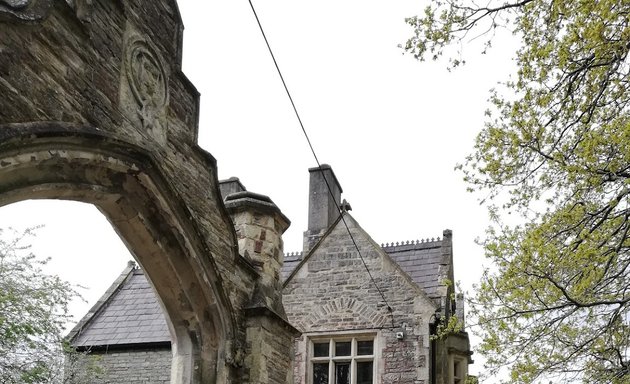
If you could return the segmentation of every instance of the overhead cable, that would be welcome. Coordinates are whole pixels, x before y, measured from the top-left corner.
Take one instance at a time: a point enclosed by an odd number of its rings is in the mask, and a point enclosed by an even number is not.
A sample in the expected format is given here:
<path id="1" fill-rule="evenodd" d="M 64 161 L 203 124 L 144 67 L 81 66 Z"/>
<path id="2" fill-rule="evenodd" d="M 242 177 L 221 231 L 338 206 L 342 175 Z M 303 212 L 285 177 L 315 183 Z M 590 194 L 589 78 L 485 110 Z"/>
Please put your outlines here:
<path id="1" fill-rule="evenodd" d="M 322 175 L 324 174 L 319 160 L 301 119 L 293 99 L 272 50 L 252 1 L 248 0 L 262 35 L 280 78 L 298 121 L 312 154 Z M 387 307 L 387 309 L 391 316 L 392 328 L 394 328 L 394 321 L 393 310 L 387 301 L 383 292 L 376 282 L 353 236 L 345 219 L 344 214 L 332 191 L 332 189 L 326 177 L 323 177 L 329 193 L 331 196 L 337 210 L 340 215 L 349 236 L 373 284 L 376 288 Z"/>

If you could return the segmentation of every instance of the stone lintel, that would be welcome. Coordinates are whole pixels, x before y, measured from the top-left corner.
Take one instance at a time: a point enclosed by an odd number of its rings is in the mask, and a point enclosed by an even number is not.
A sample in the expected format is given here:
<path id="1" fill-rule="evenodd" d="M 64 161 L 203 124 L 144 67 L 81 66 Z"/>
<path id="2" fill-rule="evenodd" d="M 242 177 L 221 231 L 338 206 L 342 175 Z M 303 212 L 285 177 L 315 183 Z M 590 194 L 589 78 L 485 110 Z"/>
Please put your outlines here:
<path id="1" fill-rule="evenodd" d="M 469 364 L 473 363 L 472 357 L 473 353 L 470 349 L 469 338 L 467 332 L 461 331 L 462 332 L 453 333 L 447 336 L 446 343 L 447 349 L 449 354 L 454 354 L 464 356 L 466 356 Z"/>

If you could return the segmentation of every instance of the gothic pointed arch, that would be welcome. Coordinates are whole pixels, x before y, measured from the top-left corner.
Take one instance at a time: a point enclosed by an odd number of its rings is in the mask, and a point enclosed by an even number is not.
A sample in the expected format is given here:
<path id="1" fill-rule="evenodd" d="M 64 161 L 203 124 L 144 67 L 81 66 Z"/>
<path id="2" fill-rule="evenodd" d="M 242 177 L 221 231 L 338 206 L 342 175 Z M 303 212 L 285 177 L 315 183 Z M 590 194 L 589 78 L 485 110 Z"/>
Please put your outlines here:
<path id="1" fill-rule="evenodd" d="M 105 136 L 93 127 L 56 123 L 0 125 L 0 206 L 17 201 L 42 198 L 74 200 L 94 204 L 107 218 L 146 272 L 165 310 L 173 339 L 173 383 L 219 382 L 228 375 L 230 357 L 233 353 L 233 341 L 237 332 L 234 311 L 223 287 L 223 282 L 213 254 L 195 222 L 191 218 L 191 213 L 172 188 L 159 164 L 150 153 L 140 147 Z"/>

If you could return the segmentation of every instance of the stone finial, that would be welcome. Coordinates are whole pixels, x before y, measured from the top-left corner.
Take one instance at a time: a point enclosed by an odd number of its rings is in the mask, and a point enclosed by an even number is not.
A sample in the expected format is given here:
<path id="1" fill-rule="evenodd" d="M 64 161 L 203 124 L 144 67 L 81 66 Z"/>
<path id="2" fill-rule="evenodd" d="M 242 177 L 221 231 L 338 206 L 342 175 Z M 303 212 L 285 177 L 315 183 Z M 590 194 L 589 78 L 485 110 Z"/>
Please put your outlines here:
<path id="1" fill-rule="evenodd" d="M 260 294 L 256 298 L 256 305 L 264 305 L 281 315 L 284 315 L 281 295 L 282 291 L 280 277 L 284 254 L 281 236 L 290 224 L 289 220 L 272 201 L 269 197 L 247 191 L 242 191 L 226 195 L 224 204 L 233 221 L 238 239 L 239 253 L 246 255 L 258 271 L 261 279 L 257 282 L 257 289 Z"/>
<path id="2" fill-rule="evenodd" d="M 247 191 L 245 186 L 240 182 L 239 178 L 235 177 L 231 177 L 224 180 L 220 180 L 219 183 L 220 193 L 223 200 L 228 196 L 234 193 L 242 192 Z"/>

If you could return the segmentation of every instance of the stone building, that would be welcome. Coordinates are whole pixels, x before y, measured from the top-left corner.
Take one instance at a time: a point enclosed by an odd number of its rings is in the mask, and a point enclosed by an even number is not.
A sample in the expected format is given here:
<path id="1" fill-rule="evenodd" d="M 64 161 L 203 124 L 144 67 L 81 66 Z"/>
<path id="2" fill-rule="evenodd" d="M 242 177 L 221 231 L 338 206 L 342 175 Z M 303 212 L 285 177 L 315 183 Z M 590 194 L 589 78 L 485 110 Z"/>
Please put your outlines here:
<path id="1" fill-rule="evenodd" d="M 219 183 L 219 190 L 224 197 L 224 204 L 234 226 L 239 254 L 250 266 L 250 273 L 258 278 L 251 288 L 253 293 L 244 309 L 248 317 L 245 345 L 227 346 L 240 352 L 231 357 L 229 363 L 246 368 L 241 379 L 228 382 L 289 384 L 293 381 L 291 367 L 292 355 L 291 340 L 300 333 L 286 321 L 286 315 L 282 305 L 280 271 L 283 255 L 283 245 L 281 235 L 289 226 L 289 221 L 268 197 L 247 191 L 238 180 L 233 178 Z M 171 342 L 173 331 L 164 315 L 163 304 L 155 294 L 152 282 L 134 262 L 130 262 L 125 270 L 93 307 L 66 336 L 70 344 L 85 355 L 77 365 L 87 367 L 97 366 L 97 372 L 92 379 L 92 384 L 162 384 L 173 383 L 175 349 Z"/>
<path id="2" fill-rule="evenodd" d="M 341 201 L 341 186 L 330 167 L 310 168 L 309 209 L 308 229 L 304 232 L 304 251 L 282 256 L 282 240 L 279 236 L 290 223 L 268 197 L 250 192 L 235 178 L 220 182 L 221 193 L 236 229 L 240 253 L 264 271 L 269 281 L 261 281 L 256 308 L 264 308 L 268 315 L 288 320 L 295 337 L 293 369 L 275 382 L 290 382 L 304 384 L 364 384 L 369 383 L 464 384 L 471 355 L 467 334 L 463 331 L 440 339 L 433 337 L 441 320 L 457 315 L 463 322 L 463 305 L 460 300 L 453 300 L 453 251 L 451 230 L 444 230 L 442 238 L 381 245 L 374 242 L 349 213 L 349 205 L 344 200 L 339 211 L 336 202 Z M 144 382 L 167 383 L 170 362 L 168 358 L 169 334 L 166 323 L 160 320 L 160 306 L 141 270 L 130 265 L 99 302 L 70 334 L 73 345 L 99 356 L 109 383 L 135 383 L 133 377 L 142 376 Z M 273 353 L 274 348 L 250 347 L 254 353 Z M 259 332 L 274 332 L 263 325 Z M 247 342 L 255 342 L 256 336 L 251 334 Z M 273 295 L 282 289 L 282 298 Z M 135 372 L 132 377 L 123 372 Z"/>
<path id="3" fill-rule="evenodd" d="M 230 383 L 290 383 L 291 352 L 295 331 L 277 309 L 281 306 L 278 273 L 282 253 L 281 236 L 288 223 L 278 211 L 269 211 L 267 202 L 261 201 L 255 218 L 240 210 L 237 200 L 230 209 L 220 196 L 215 158 L 199 146 L 199 92 L 181 70 L 183 26 L 176 0 L 0 0 L 0 206 L 30 199 L 66 199 L 92 204 L 107 218 L 141 266 L 159 301 L 170 336 L 172 368 L 165 373 L 173 384 Z M 236 214 L 242 225 L 257 226 L 266 233 L 266 239 L 238 238 L 232 214 Z M 109 341 L 103 341 L 101 354 L 109 352 Z M 257 198 L 242 196 L 244 206 Z M 99 312 L 94 314 L 94 324 L 98 325 Z M 115 346 L 123 352 L 124 342 Z"/>
<path id="4" fill-rule="evenodd" d="M 73 329 L 68 336 L 77 351 L 88 355 L 81 365 L 70 368 L 74 370 L 97 366 L 93 376 L 94 382 L 167 384 L 171 383 L 171 337 L 163 311 L 154 292 L 143 271 L 137 267 L 135 262 L 130 261 L 127 267 L 98 301 Z"/>
<path id="5" fill-rule="evenodd" d="M 304 252 L 287 255 L 283 268 L 283 301 L 289 322 L 301 332 L 295 343 L 294 381 L 303 384 L 359 384 L 374 383 L 453 384 L 464 383 L 471 354 L 467 334 L 461 332 L 440 340 L 432 337 L 440 320 L 458 314 L 463 321 L 463 304 L 450 299 L 453 295 L 453 266 L 452 231 L 445 230 L 441 239 L 379 245 L 366 233 L 349 213 L 349 204 L 343 201 L 340 215 L 335 202 L 341 201 L 342 189 L 330 166 L 310 169 L 308 230 L 304 233 Z"/>

